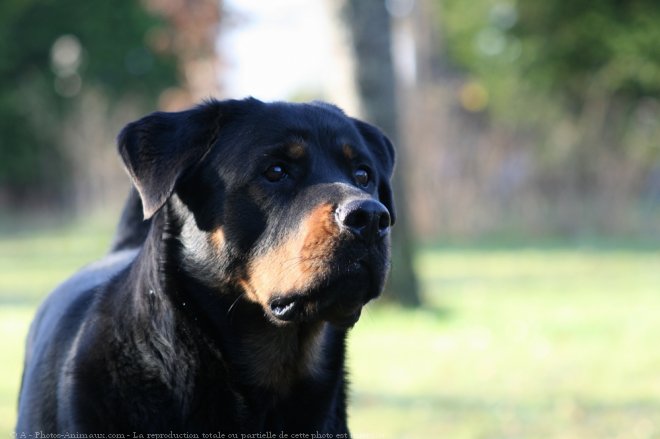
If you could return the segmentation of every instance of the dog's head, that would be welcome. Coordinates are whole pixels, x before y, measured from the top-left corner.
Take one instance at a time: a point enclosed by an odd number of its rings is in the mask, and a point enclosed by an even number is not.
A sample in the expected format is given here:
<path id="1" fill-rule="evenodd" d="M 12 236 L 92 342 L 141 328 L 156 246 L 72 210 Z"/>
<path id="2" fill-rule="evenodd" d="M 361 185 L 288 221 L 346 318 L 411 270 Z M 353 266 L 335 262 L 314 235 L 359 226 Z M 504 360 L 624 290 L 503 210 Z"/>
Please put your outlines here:
<path id="1" fill-rule="evenodd" d="M 248 99 L 239 101 L 211 101 L 191 110 L 177 113 L 155 113 L 128 125 L 119 136 L 119 151 L 142 200 L 145 218 L 150 218 L 165 206 L 178 223 L 181 267 L 191 276 L 217 291 L 238 291 L 245 299 L 259 304 L 274 323 L 326 321 L 343 326 L 353 325 L 359 317 L 362 306 L 380 294 L 389 268 L 389 232 L 395 216 L 390 184 L 395 152 L 386 136 L 374 126 L 348 117 L 336 107 L 322 103 L 301 104 L 269 103 Z"/>

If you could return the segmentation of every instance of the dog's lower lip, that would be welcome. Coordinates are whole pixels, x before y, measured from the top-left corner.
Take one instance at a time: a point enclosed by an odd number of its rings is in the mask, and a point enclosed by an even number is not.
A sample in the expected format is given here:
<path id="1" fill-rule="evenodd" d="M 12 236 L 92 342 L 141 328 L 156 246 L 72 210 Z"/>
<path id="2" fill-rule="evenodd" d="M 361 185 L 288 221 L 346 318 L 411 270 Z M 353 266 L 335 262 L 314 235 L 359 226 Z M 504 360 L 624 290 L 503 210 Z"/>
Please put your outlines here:
<path id="1" fill-rule="evenodd" d="M 349 328 L 354 326 L 360 318 L 361 312 L 361 307 L 355 311 L 351 313 L 347 313 L 347 314 L 340 317 L 335 317 L 329 320 L 331 323 L 337 326 L 342 327 Z"/>
<path id="2" fill-rule="evenodd" d="M 281 320 L 291 320 L 295 311 L 297 300 L 294 298 L 282 298 L 273 300 L 270 304 L 271 311 L 275 317 Z"/>

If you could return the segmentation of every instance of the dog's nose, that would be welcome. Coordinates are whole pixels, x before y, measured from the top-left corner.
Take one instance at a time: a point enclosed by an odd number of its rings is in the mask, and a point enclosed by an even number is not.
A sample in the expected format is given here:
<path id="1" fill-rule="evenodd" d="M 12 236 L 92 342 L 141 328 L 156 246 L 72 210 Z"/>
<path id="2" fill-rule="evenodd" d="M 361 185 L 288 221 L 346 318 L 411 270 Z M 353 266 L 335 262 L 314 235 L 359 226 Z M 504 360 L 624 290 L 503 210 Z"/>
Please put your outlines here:
<path id="1" fill-rule="evenodd" d="M 360 200 L 353 200 L 340 205 L 337 210 L 337 218 L 339 223 L 357 236 L 367 241 L 371 241 L 386 236 L 389 232 L 391 221 L 388 210 L 378 201 L 371 199 L 362 199 Z"/>

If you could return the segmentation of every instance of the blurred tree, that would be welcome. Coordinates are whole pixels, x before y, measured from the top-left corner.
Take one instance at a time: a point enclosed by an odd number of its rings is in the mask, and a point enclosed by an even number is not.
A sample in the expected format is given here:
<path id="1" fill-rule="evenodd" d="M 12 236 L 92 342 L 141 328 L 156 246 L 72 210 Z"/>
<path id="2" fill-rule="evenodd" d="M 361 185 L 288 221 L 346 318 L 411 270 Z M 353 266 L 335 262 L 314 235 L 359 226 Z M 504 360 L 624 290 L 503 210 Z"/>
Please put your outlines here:
<path id="1" fill-rule="evenodd" d="M 634 100 L 646 96 L 660 97 L 660 14 L 660 3 L 653 0 L 640 0 L 625 2 L 618 0 L 608 0 L 595 3 L 585 0 L 562 0 L 553 2 L 533 1 L 520 2 L 516 11 L 518 18 L 509 33 L 523 42 L 522 66 L 532 75 L 530 79 L 552 90 L 564 93 L 579 106 L 588 100 L 595 86 L 599 92 Z"/>
<path id="2" fill-rule="evenodd" d="M 222 0 L 142 0 L 150 11 L 166 19 L 168 26 L 167 33 L 161 33 L 157 40 L 157 45 L 166 48 L 176 56 L 180 75 L 178 86 L 164 91 L 161 95 L 159 103 L 162 109 L 171 111 L 180 110 L 211 96 L 217 96 L 221 92 L 218 79 L 219 61 L 216 44 L 221 16 Z"/>
<path id="3" fill-rule="evenodd" d="M 603 0 L 596 4 L 587 0 L 526 1 L 476 0 L 468 4 L 459 0 L 433 0 L 446 42 L 447 53 L 455 62 L 477 75 L 491 87 L 499 85 L 500 77 L 515 74 L 515 80 L 531 85 L 535 89 L 564 94 L 578 110 L 597 88 L 598 92 L 634 99 L 644 96 L 660 97 L 660 46 L 656 43 L 660 38 L 660 3 L 654 0 L 639 0 L 628 2 L 616 0 Z"/>
<path id="4" fill-rule="evenodd" d="M 609 106 L 605 111 L 621 107 L 623 115 L 644 98 L 660 98 L 660 23 L 660 3 L 654 0 L 639 0 L 628 2 L 617 0 L 603 0 L 596 3 L 586 0 L 527 1 L 477 0 L 468 3 L 457 0 L 433 0 L 446 43 L 446 52 L 453 61 L 471 73 L 487 95 L 488 105 L 496 117 L 520 120 L 534 119 L 525 101 L 529 100 L 536 106 L 539 100 L 556 102 L 572 113 L 582 115 L 592 102 Z M 515 100 L 520 105 L 510 105 Z"/>
<path id="5" fill-rule="evenodd" d="M 391 53 L 391 29 L 390 18 L 383 0 L 347 0 L 344 10 L 344 17 L 350 31 L 355 59 L 357 83 L 365 118 L 383 129 L 395 145 L 399 144 L 401 139 L 398 130 L 396 88 L 396 83 Z M 407 216 L 405 184 L 400 172 L 393 179 L 394 189 L 400 212 L 392 236 L 392 268 L 388 289 L 394 299 L 405 306 L 417 306 L 421 305 L 418 283 L 413 267 L 413 241 Z M 399 145 L 398 151 L 397 169 L 401 171 L 405 169 L 405 148 Z"/>
<path id="6" fill-rule="evenodd" d="M 590 192 L 599 184 L 603 171 L 595 157 L 610 153 L 616 161 L 636 161 L 640 170 L 649 171 L 660 158 L 660 152 L 653 142 L 638 143 L 632 140 L 640 123 L 638 109 L 643 102 L 657 101 L 660 97 L 660 3 L 654 0 L 621 1 L 607 0 L 594 3 L 587 0 L 564 0 L 545 2 L 536 0 L 522 2 L 512 11 L 518 17 L 505 38 L 520 40 L 521 53 L 517 64 L 520 72 L 517 76 L 547 95 L 555 94 L 560 97 L 562 106 L 579 124 L 570 156 L 576 184 Z"/>
<path id="7" fill-rule="evenodd" d="M 31 194 L 42 201 L 48 197 L 57 197 L 68 184 L 68 164 L 62 143 L 61 126 L 74 102 L 87 90 L 99 90 L 113 102 L 129 94 L 134 100 L 154 103 L 160 91 L 177 82 L 175 58 L 167 46 L 167 26 L 165 22 L 147 11 L 140 2 L 129 0 L 106 2 L 93 2 L 82 0 L 4 0 L 0 4 L 0 82 L 4 85 L 0 91 L 0 196 L 9 204 L 19 204 L 31 201 L 26 195 Z"/>
<path id="8" fill-rule="evenodd" d="M 554 200 L 568 196 L 579 206 L 600 196 L 605 201 L 613 189 L 619 192 L 621 201 L 640 197 L 644 186 L 653 192 L 652 174 L 660 168 L 660 151 L 653 139 L 660 131 L 660 25 L 660 3 L 654 0 L 604 0 L 595 3 L 587 0 L 525 1 L 503 0 L 429 0 L 433 5 L 444 43 L 443 52 L 465 75 L 457 94 L 459 103 L 468 113 L 485 115 L 501 132 L 503 128 L 530 138 L 527 150 L 535 160 L 535 181 L 540 193 Z"/>

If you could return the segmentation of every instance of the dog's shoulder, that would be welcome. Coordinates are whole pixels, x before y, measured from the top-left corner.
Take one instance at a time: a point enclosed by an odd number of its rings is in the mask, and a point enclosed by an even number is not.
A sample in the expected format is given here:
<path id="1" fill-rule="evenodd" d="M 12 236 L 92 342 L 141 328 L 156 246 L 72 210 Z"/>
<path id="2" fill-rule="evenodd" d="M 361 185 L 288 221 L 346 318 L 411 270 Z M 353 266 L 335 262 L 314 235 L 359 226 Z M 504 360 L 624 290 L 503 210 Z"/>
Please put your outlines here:
<path id="1" fill-rule="evenodd" d="M 109 280 L 128 267 L 137 254 L 137 250 L 127 250 L 109 254 L 104 258 L 88 265 L 57 287 L 46 299 L 38 309 L 29 331 L 26 348 L 23 386 L 19 403 L 20 407 L 30 407 L 32 410 L 19 410 L 20 414 L 29 413 L 30 419 L 19 417 L 17 430 L 30 425 L 54 426 L 56 421 L 52 416 L 53 412 L 49 407 L 54 405 L 58 392 L 62 390 L 60 375 L 66 371 L 63 366 L 74 349 L 75 340 L 95 303 L 96 295 Z"/>
<path id="2" fill-rule="evenodd" d="M 29 344 L 39 333 L 50 334 L 57 330 L 56 325 L 66 323 L 69 329 L 73 326 L 72 322 L 83 319 L 86 310 L 92 303 L 95 289 L 107 282 L 124 269 L 134 260 L 138 250 L 125 250 L 112 253 L 99 260 L 84 267 L 73 276 L 58 286 L 44 301 L 37 312 L 30 333 L 28 343 L 28 354 L 35 348 Z"/>

